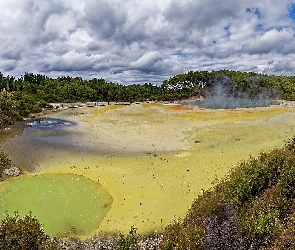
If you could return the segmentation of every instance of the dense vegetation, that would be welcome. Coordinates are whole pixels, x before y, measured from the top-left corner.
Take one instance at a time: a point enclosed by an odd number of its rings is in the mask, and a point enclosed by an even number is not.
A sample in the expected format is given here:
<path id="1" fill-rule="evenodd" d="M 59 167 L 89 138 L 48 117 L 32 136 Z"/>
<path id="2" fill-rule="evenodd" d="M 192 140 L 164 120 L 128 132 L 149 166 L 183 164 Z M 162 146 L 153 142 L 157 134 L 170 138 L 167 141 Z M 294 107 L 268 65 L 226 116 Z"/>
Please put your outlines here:
<path id="1" fill-rule="evenodd" d="M 188 98 L 192 96 L 203 96 L 221 94 L 231 97 L 246 98 L 250 98 L 252 99 L 264 97 L 269 98 L 276 98 L 288 100 L 295 100 L 295 76 L 278 76 L 262 74 L 251 72 L 244 72 L 224 70 L 219 71 L 197 71 L 195 72 L 191 71 L 187 73 L 180 74 L 170 78 L 169 80 L 164 80 L 161 87 L 163 90 L 163 96 L 167 99 L 179 99 Z"/>
<path id="2" fill-rule="evenodd" d="M 156 86 L 149 83 L 126 85 L 122 85 L 117 83 L 107 82 L 103 79 L 98 79 L 84 80 L 80 77 L 72 77 L 66 76 L 55 79 L 40 74 L 26 73 L 21 77 L 16 79 L 12 76 L 4 76 L 0 72 L 0 90 L 5 89 L 10 92 L 15 92 L 22 93 L 16 99 L 26 96 L 38 101 L 55 102 L 102 101 L 144 101 L 148 99 L 153 100 L 173 100 L 187 98 L 193 96 L 208 95 L 217 85 L 226 88 L 226 94 L 233 96 L 245 96 L 254 98 L 261 94 L 266 94 L 270 96 L 278 95 L 281 99 L 291 100 L 295 99 L 295 76 L 278 76 L 262 74 L 251 72 L 244 72 L 224 70 L 218 71 L 200 71 L 184 73 L 176 75 L 167 80 L 164 80 L 161 86 Z"/>
<path id="3" fill-rule="evenodd" d="M 156 86 L 149 83 L 128 85 L 122 85 L 117 83 L 107 82 L 103 79 L 98 79 L 84 80 L 80 77 L 59 77 L 55 79 L 39 74 L 26 73 L 21 77 L 16 79 L 12 76 L 5 76 L 0 72 L 0 91 L 6 90 L 6 92 L 1 94 L 0 100 L 1 114 L 6 110 L 10 111 L 9 115 L 15 117 L 15 109 L 18 110 L 20 117 L 24 117 L 33 112 L 39 112 L 44 108 L 48 107 L 48 103 L 59 102 L 82 102 L 91 101 L 95 102 L 106 101 L 123 101 L 130 102 L 152 100 L 167 101 L 183 99 L 198 96 L 205 96 L 217 94 L 222 89 L 222 94 L 233 97 L 260 98 L 258 97 L 278 98 L 288 100 L 295 100 L 295 76 L 271 76 L 250 72 L 242 72 L 236 71 L 222 70 L 220 71 L 192 71 L 174 76 L 168 80 L 164 80 L 161 86 Z M 5 104 L 2 99 L 7 97 L 10 101 Z M 8 124 L 13 121 L 3 119 Z M 14 108 L 7 109 L 9 105 Z"/>
<path id="4" fill-rule="evenodd" d="M 17 212 L 11 216 L 7 215 L 1 222 L 0 229 L 0 249 L 7 250 L 25 250 L 30 249 L 34 250 L 41 249 L 50 249 L 55 250 L 57 245 L 56 241 L 50 239 L 44 232 L 37 218 L 33 217 L 30 213 L 22 218 L 20 218 Z"/>
<path id="5" fill-rule="evenodd" d="M 9 92 L 8 93 L 5 89 L 0 92 L 0 129 L 2 129 L 6 127 L 8 125 L 12 124 L 18 120 L 19 116 L 19 111 L 16 106 L 15 102 L 12 100 L 13 96 L 13 93 Z"/>
<path id="6" fill-rule="evenodd" d="M 258 99 L 262 97 L 267 98 L 275 99 L 295 100 L 295 76 L 271 76 L 250 72 L 242 72 L 236 71 L 223 70 L 219 71 L 192 71 L 174 76 L 168 80 L 164 80 L 160 86 L 156 86 L 149 83 L 126 85 L 122 85 L 117 83 L 107 82 L 103 79 L 98 79 L 84 80 L 80 77 L 73 77 L 65 76 L 54 79 L 40 74 L 26 73 L 21 77 L 17 79 L 12 76 L 5 76 L 0 72 L 0 129 L 31 113 L 35 113 L 39 112 L 44 108 L 49 108 L 49 103 L 60 102 L 85 102 L 90 101 L 94 102 L 109 101 L 115 102 L 120 101 L 130 102 L 151 100 L 166 101 L 178 100 L 193 97 L 218 95 L 220 94 L 231 97 Z"/>

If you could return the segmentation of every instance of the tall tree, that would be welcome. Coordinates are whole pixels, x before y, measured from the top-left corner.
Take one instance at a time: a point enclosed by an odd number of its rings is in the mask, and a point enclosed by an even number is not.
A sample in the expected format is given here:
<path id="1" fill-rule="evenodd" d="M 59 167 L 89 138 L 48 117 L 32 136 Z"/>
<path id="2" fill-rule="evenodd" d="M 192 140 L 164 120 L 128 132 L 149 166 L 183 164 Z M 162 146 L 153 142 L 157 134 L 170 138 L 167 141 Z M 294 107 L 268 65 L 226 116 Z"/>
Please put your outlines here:
<path id="1" fill-rule="evenodd" d="M 4 88 L 0 93 L 0 129 L 2 129 L 6 127 L 8 125 L 12 124 L 17 121 L 18 117 L 18 111 L 15 103 L 12 98 L 13 93 L 6 91 Z"/>

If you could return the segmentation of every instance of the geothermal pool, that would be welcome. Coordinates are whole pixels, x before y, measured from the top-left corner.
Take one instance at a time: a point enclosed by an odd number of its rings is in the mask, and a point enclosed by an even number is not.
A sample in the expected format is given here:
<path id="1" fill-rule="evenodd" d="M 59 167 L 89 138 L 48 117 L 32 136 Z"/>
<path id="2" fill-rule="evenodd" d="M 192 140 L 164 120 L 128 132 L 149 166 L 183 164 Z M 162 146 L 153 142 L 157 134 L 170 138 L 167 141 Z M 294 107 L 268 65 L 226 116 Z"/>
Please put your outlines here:
<path id="1" fill-rule="evenodd" d="M 141 234 L 156 230 L 160 231 L 174 219 L 184 217 L 194 198 L 211 185 L 216 178 L 223 178 L 235 164 L 251 155 L 255 156 L 261 151 L 280 147 L 295 134 L 295 113 L 293 109 L 270 107 L 220 110 L 202 109 L 191 106 L 151 104 L 137 104 L 128 106 L 112 106 L 71 109 L 52 114 L 49 119 L 31 124 L 21 130 L 3 135 L 0 149 L 9 153 L 15 165 L 27 172 L 38 176 L 72 174 L 84 177 L 98 185 L 113 198 L 112 202 L 107 208 L 105 215 L 101 221 L 93 219 L 93 224 L 89 224 L 89 230 L 82 235 L 93 235 L 100 232 L 112 232 L 121 231 L 126 234 L 133 225 Z M 81 223 L 77 216 L 69 220 L 69 225 Z M 29 178 L 26 185 L 34 187 L 33 178 Z M 34 195 L 24 192 L 26 199 L 33 199 Z M 59 204 L 60 200 L 51 199 L 52 204 Z M 43 223 L 46 228 L 49 220 Z M 66 216 L 60 212 L 61 218 Z M 22 179 L 16 178 L 15 183 Z M 53 232 L 47 229 L 52 234 L 61 232 Z"/>
<path id="2" fill-rule="evenodd" d="M 88 234 L 95 230 L 109 210 L 111 205 L 112 199 L 110 195 L 102 189 L 100 185 L 82 176 L 71 174 L 44 174 L 42 175 L 29 175 L 7 180 L 0 185 L 0 215 L 2 216 L 7 213 L 11 215 L 17 210 L 21 217 L 32 211 L 32 215 L 36 216 L 44 227 L 45 232 L 51 236 L 67 236 L 72 234 L 81 235 Z"/>
<path id="3" fill-rule="evenodd" d="M 268 107 L 275 104 L 276 103 L 272 100 L 266 99 L 249 99 L 237 98 L 213 97 L 215 98 L 205 99 L 201 101 L 187 101 L 182 103 L 185 105 L 191 105 L 209 109 L 234 109 L 249 108 L 264 107 Z"/>

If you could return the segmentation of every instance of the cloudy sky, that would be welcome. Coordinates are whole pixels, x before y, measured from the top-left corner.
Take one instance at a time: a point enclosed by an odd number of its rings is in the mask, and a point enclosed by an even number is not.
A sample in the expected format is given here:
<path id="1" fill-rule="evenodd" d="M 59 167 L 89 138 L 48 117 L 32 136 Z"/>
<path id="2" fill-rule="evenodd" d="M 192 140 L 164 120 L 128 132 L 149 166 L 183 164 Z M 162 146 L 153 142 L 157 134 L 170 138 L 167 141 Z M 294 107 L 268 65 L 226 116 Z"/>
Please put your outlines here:
<path id="1" fill-rule="evenodd" d="M 295 75 L 295 1 L 286 0 L 182 0 L 21 0 L 0 0 L 0 71 L 5 75 L 21 76 L 25 72 L 40 73 L 54 78 L 62 75 L 79 76 L 85 79 L 90 79 L 95 77 L 123 84 L 134 84 L 147 82 L 158 84 L 172 76 L 184 72 L 205 70 L 209 71 L 223 69 L 259 72 L 280 75 Z"/>

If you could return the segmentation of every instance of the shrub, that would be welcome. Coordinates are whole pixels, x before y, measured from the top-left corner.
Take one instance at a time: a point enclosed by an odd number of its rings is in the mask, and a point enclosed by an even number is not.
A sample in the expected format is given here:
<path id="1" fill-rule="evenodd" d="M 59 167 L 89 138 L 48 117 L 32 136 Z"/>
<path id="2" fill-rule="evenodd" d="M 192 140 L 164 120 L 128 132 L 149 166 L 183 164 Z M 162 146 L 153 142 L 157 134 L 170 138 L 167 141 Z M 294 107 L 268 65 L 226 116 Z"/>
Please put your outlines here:
<path id="1" fill-rule="evenodd" d="M 278 186 L 281 187 L 285 195 L 289 198 L 294 198 L 295 184 L 295 165 L 284 169 L 283 169 L 278 181 Z"/>
<path id="2" fill-rule="evenodd" d="M 0 179 L 2 176 L 3 172 L 5 169 L 10 167 L 11 165 L 11 159 L 10 159 L 8 154 L 6 152 L 0 151 Z"/>
<path id="3" fill-rule="evenodd" d="M 289 209 L 291 212 L 289 216 L 285 219 L 284 228 L 280 234 L 276 235 L 268 245 L 263 248 L 263 250 L 291 250 L 295 249 L 295 205 L 293 200 L 293 203 L 290 209 Z"/>
<path id="4" fill-rule="evenodd" d="M 191 208 L 189 210 L 185 219 L 186 220 L 194 220 L 211 216 L 213 214 L 217 213 L 222 210 L 226 204 L 224 194 L 224 189 L 223 184 L 222 182 L 218 184 L 213 188 L 209 190 L 204 191 L 202 195 L 197 197 L 192 204 Z"/>
<path id="5" fill-rule="evenodd" d="M 261 170 L 261 162 L 255 158 L 251 158 L 247 161 L 242 162 L 233 169 L 229 175 L 228 179 L 225 184 L 226 199 L 234 206 L 241 206 L 257 193 L 258 190 L 264 186 L 264 181 L 263 174 Z"/>
<path id="6" fill-rule="evenodd" d="M 175 222 L 169 225 L 165 228 L 165 231 L 163 239 L 160 245 L 160 249 L 165 250 L 180 250 L 184 249 L 189 250 L 198 249 L 201 245 L 204 234 L 205 228 L 198 224 L 193 221 L 188 222 L 184 224 L 178 221 L 175 221 Z"/>
<path id="7" fill-rule="evenodd" d="M 9 168 L 11 165 L 11 159 L 10 159 L 8 154 L 6 152 L 0 151 L 0 168 L 2 169 Z"/>
<path id="8" fill-rule="evenodd" d="M 289 208 L 289 203 L 285 196 L 284 197 L 283 190 L 279 187 L 273 187 L 268 189 L 258 198 L 253 201 L 250 205 L 251 206 L 243 208 L 237 216 L 238 227 L 240 228 L 242 235 L 244 239 L 249 245 L 254 245 L 258 246 L 266 242 L 277 232 L 282 228 L 281 220 L 285 211 Z"/>
<path id="9" fill-rule="evenodd" d="M 285 146 L 285 150 L 289 151 L 294 153 L 295 151 L 295 135 L 294 137 L 286 142 Z"/>
<path id="10" fill-rule="evenodd" d="M 33 217 L 30 213 L 26 215 L 21 219 L 16 211 L 13 216 L 6 215 L 6 217 L 1 221 L 0 232 L 0 249 L 7 250 L 25 250 L 30 249 L 34 250 L 41 249 L 56 249 L 53 243 L 50 242 L 49 237 L 45 234 L 43 229 L 37 218 Z"/>
<path id="11" fill-rule="evenodd" d="M 204 191 L 202 195 L 196 198 L 183 221 L 177 221 L 167 227 L 165 231 L 161 249 L 205 249 L 222 245 L 226 248 L 231 249 L 246 249 L 252 246 L 260 247 L 270 241 L 277 233 L 281 233 L 285 213 L 288 208 L 295 189 L 295 153 L 294 140 L 284 148 L 280 149 L 275 149 L 269 152 L 261 152 L 258 157 L 251 157 L 235 166 L 226 178 L 209 190 Z"/>
<path id="12" fill-rule="evenodd" d="M 175 221 L 171 224 L 166 227 L 163 240 L 160 245 L 162 250 L 163 249 L 167 250 L 172 249 L 197 249 L 201 246 L 207 226 L 215 215 L 216 214 L 221 214 L 226 206 L 222 190 L 223 187 L 221 182 L 213 188 L 209 190 L 203 192 L 203 194 L 197 197 L 192 204 L 192 205 L 183 221 Z"/>
<path id="13" fill-rule="evenodd" d="M 283 149 L 275 149 L 267 153 L 263 152 L 256 158 L 250 157 L 250 159 L 239 164 L 231 171 L 225 184 L 225 197 L 230 204 L 240 207 L 263 193 L 265 189 L 279 184 L 283 188 L 285 193 L 288 193 L 295 185 L 295 181 L 292 179 L 284 178 L 282 174 L 283 173 L 289 174 L 289 169 L 295 165 L 295 156 Z"/>
<path id="14" fill-rule="evenodd" d="M 240 234 L 238 228 L 234 219 L 234 212 L 228 205 L 218 212 L 212 215 L 207 219 L 208 223 L 206 223 L 206 232 L 205 232 L 201 247 L 199 249 L 203 250 L 212 249 L 223 249 L 240 250 L 247 249 L 245 246 Z"/>
<path id="15" fill-rule="evenodd" d="M 0 91 L 0 129 L 2 129 L 9 125 L 10 125 L 17 121 L 18 117 L 18 112 L 15 101 L 11 100 L 13 99 L 13 94 L 4 89 Z"/>
<path id="16" fill-rule="evenodd" d="M 139 242 L 140 236 L 136 233 L 137 229 L 132 226 L 128 234 L 125 236 L 121 233 L 119 234 L 119 238 L 118 240 L 116 249 L 119 250 L 135 250 L 139 249 Z"/>

